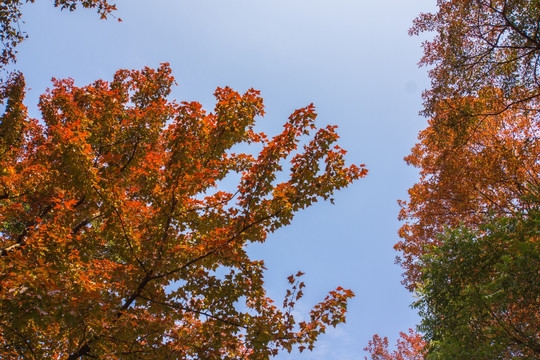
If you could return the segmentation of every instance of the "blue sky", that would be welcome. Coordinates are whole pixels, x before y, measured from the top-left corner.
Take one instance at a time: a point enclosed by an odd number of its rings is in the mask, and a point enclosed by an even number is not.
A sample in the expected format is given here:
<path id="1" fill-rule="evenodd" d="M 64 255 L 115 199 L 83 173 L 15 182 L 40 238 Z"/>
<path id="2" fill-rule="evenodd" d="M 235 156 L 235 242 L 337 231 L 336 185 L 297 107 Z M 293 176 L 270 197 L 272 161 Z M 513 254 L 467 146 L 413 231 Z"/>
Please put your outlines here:
<path id="1" fill-rule="evenodd" d="M 211 111 L 215 87 L 228 86 L 242 92 L 252 87 L 261 91 L 268 115 L 259 120 L 259 129 L 275 134 L 281 125 L 294 110 L 313 102 L 317 108 L 319 124 L 338 124 L 341 144 L 348 152 L 347 158 L 350 163 L 365 163 L 370 171 L 368 177 L 337 194 L 335 204 L 319 203 L 297 215 L 291 225 L 273 234 L 265 244 L 249 247 L 253 257 L 264 259 L 268 269 L 266 279 L 269 294 L 276 299 L 282 298 L 287 284 L 285 277 L 300 270 L 306 273 L 307 292 L 299 310 L 307 310 L 338 285 L 352 289 L 358 296 L 351 302 L 347 323 L 321 338 L 316 350 L 311 353 L 282 354 L 277 359 L 363 359 L 363 348 L 374 333 L 389 336 L 391 342 L 402 331 L 414 326 L 418 316 L 408 307 L 414 298 L 400 285 L 401 269 L 393 263 L 396 253 L 392 247 L 398 241 L 397 200 L 406 198 L 406 190 L 417 180 L 417 172 L 402 160 L 414 143 L 418 132 L 427 122 L 417 114 L 421 109 L 421 91 L 429 85 L 425 69 L 416 68 L 421 55 L 421 39 L 408 37 L 407 31 L 416 15 L 434 9 L 435 0 L 196 0 L 120 0 L 116 15 L 124 21 L 101 21 L 93 11 L 71 13 L 55 11 L 47 0 L 24 6 L 24 28 L 31 37 L 20 46 L 17 68 L 24 72 L 30 89 L 27 102 L 34 117 L 40 116 L 36 106 L 39 95 L 49 86 L 51 78 L 73 77 L 79 86 L 101 78 L 108 80 L 120 68 L 156 67 L 162 62 L 169 62 L 179 85 L 171 96 L 179 100 L 197 100 Z"/>

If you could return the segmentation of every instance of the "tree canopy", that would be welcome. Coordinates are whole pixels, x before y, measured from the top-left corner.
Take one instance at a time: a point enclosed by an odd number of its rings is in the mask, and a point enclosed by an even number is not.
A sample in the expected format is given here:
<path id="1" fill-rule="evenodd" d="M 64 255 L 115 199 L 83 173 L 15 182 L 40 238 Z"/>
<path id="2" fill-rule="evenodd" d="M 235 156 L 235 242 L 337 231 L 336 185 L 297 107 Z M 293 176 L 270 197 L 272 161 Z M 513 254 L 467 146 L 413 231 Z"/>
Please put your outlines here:
<path id="1" fill-rule="evenodd" d="M 477 230 L 470 230 L 465 227 L 458 227 L 441 235 L 441 246 L 436 247 L 419 261 L 423 271 L 422 284 L 419 291 L 420 299 L 413 305 L 419 309 L 422 319 L 420 328 L 431 341 L 430 359 L 443 359 L 465 357 L 473 359 L 487 359 L 536 358 L 540 352 L 540 315 L 538 311 L 538 300 L 540 257 L 539 235 L 540 217 L 537 209 L 524 216 L 489 220 Z"/>
<path id="2" fill-rule="evenodd" d="M 440 0 L 437 13 L 421 14 L 415 21 L 410 33 L 435 32 L 433 40 L 424 43 L 424 56 L 419 64 L 430 66 L 431 88 L 424 93 L 425 107 L 423 114 L 429 117 L 428 128 L 419 134 L 419 141 L 405 161 L 421 169 L 421 181 L 409 190 L 410 200 L 401 202 L 400 219 L 406 222 L 400 230 L 401 241 L 395 247 L 402 252 L 402 263 L 405 268 L 408 287 L 413 290 L 419 274 L 416 261 L 424 252 L 426 245 L 439 244 L 438 235 L 447 227 L 454 227 L 462 224 L 474 227 L 484 221 L 486 215 L 510 216 L 526 213 L 537 204 L 539 182 L 538 153 L 540 135 L 537 100 L 539 88 L 536 78 L 540 48 L 536 46 L 540 14 L 537 1 L 488 1 Z"/>
<path id="3" fill-rule="evenodd" d="M 394 247 L 401 252 L 398 260 L 405 270 L 403 283 L 419 297 L 413 306 L 419 310 L 421 318 L 419 330 L 423 335 L 424 347 L 419 347 L 415 356 L 428 359 L 492 359 L 537 358 L 540 353 L 540 324 L 538 314 L 540 303 L 538 221 L 540 198 L 540 122 L 539 113 L 540 5 L 538 1 L 516 0 L 438 0 L 438 12 L 422 14 L 416 19 L 410 33 L 416 35 L 425 32 L 434 33 L 434 37 L 424 43 L 424 56 L 419 64 L 430 67 L 431 88 L 424 92 L 424 116 L 428 117 L 428 127 L 419 133 L 419 140 L 405 160 L 420 170 L 420 181 L 409 189 L 409 200 L 400 201 L 401 211 L 399 217 L 404 223 L 399 232 L 401 239 Z M 374 360 L 387 344 L 377 335 L 368 348 Z M 410 354 L 399 348 L 393 358 Z"/>
<path id="4" fill-rule="evenodd" d="M 246 243 L 264 241 L 268 234 L 291 222 L 295 213 L 321 199 L 329 199 L 332 193 L 367 173 L 362 167 L 344 166 L 344 151 L 336 145 L 335 125 L 317 129 L 313 105 L 294 111 L 279 134 L 271 138 L 254 130 L 255 119 L 265 113 L 258 91 L 250 90 L 242 95 L 228 88 L 216 89 L 216 108 L 209 114 L 196 102 L 175 103 L 166 99 L 174 82 L 166 63 L 156 70 L 118 71 L 111 82 L 99 81 L 84 87 L 75 87 L 72 80 L 54 80 L 54 87 L 40 98 L 44 124 L 27 118 L 23 100 L 24 80 L 17 74 L 4 86 L 3 94 L 8 104 L 0 126 L 2 243 L 0 307 L 2 311 L 0 347 L 4 358 L 42 358 L 75 359 L 83 357 L 178 359 L 265 358 L 283 348 L 290 350 L 294 345 L 311 348 L 320 332 L 345 320 L 347 301 L 353 293 L 339 287 L 311 311 L 309 321 L 296 323 L 291 311 L 302 293 L 301 273 L 288 279 L 292 286 L 281 308 L 266 296 L 263 284 L 263 263 L 251 260 L 245 250 Z M 231 174 L 240 174 L 235 192 L 221 191 L 219 184 Z M 258 152 L 238 152 L 233 147 L 243 143 L 258 147 Z M 302 151 L 296 151 L 300 138 L 310 136 Z"/>
<path id="5" fill-rule="evenodd" d="M 42 119 L 30 119 L 24 101 L 26 86 L 23 74 L 15 72 L 4 77 L 0 89 L 3 111 L 0 117 L 0 335 L 0 358 L 5 359 L 266 359 L 282 350 L 312 349 L 320 333 L 345 321 L 348 300 L 354 295 L 352 291 L 339 287 L 313 307 L 303 322 L 294 317 L 295 303 L 303 297 L 302 271 L 288 277 L 289 288 L 281 304 L 268 297 L 264 287 L 264 263 L 250 258 L 245 245 L 266 240 L 269 234 L 290 223 L 297 212 L 321 200 L 331 200 L 333 193 L 367 174 L 365 166 L 345 165 L 345 151 L 337 145 L 336 126 L 317 127 L 314 105 L 295 110 L 275 137 L 256 131 L 255 122 L 265 114 L 260 92 L 250 89 L 242 95 L 227 87 L 215 90 L 216 107 L 209 113 L 198 102 L 178 102 L 168 98 L 175 81 L 167 63 L 156 69 L 119 70 L 110 81 L 99 80 L 79 88 L 72 79 L 53 79 L 52 88 L 42 95 L 39 103 Z M 25 36 L 17 27 L 22 1 L 4 2 L 0 19 L 4 44 L 3 65 L 14 60 L 16 46 Z M 115 8 L 109 1 L 55 1 L 53 5 L 73 10 L 78 6 L 95 8 L 104 18 Z"/>

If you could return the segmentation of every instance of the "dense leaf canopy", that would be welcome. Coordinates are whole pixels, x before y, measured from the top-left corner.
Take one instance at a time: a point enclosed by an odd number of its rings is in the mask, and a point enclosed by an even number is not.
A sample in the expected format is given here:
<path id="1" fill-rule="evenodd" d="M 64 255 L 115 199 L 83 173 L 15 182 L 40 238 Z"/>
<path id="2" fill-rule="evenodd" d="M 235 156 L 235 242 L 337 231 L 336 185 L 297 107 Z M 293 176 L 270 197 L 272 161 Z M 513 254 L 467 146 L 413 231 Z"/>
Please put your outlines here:
<path id="1" fill-rule="evenodd" d="M 402 252 L 401 260 L 406 270 L 406 285 L 412 290 L 419 279 L 419 269 L 415 261 L 423 254 L 426 245 L 439 243 L 437 236 L 448 226 L 452 227 L 462 224 L 474 227 L 483 221 L 485 215 L 494 214 L 508 216 L 526 212 L 531 206 L 530 201 L 536 202 L 540 180 L 539 175 L 540 124 L 538 116 L 540 87 L 537 81 L 539 46 L 540 7 L 537 1 L 513 0 L 481 1 L 439 0 L 437 13 L 421 14 L 415 21 L 410 33 L 435 32 L 434 38 L 424 43 L 424 56 L 420 64 L 431 66 L 430 75 L 432 87 L 424 93 L 425 105 L 424 115 L 429 116 L 429 127 L 418 135 L 420 140 L 405 161 L 421 169 L 421 181 L 409 190 L 410 200 L 401 202 L 400 219 L 406 221 L 399 233 L 403 240 L 395 246 Z"/>
<path id="2" fill-rule="evenodd" d="M 415 305 L 420 311 L 422 322 L 420 327 L 431 341 L 431 359 L 463 358 L 486 359 L 537 358 L 540 353 L 540 300 L 537 295 L 540 284 L 538 273 L 540 266 L 540 213 L 536 210 L 530 212 L 527 217 L 495 219 L 473 232 L 463 227 L 448 232 L 441 236 L 442 246 L 434 248 L 432 252 L 422 258 L 421 265 L 424 269 L 423 284 L 419 292 L 420 298 Z"/>
<path id="3" fill-rule="evenodd" d="M 313 105 L 294 112 L 278 134 L 271 138 L 254 130 L 255 120 L 265 112 L 258 91 L 250 90 L 241 95 L 228 88 L 216 89 L 216 108 L 209 114 L 196 102 L 177 103 L 166 99 L 174 82 L 167 64 L 156 70 L 118 71 L 111 82 L 99 81 L 84 87 L 75 87 L 73 80 L 54 80 L 54 87 L 41 97 L 42 123 L 28 118 L 23 102 L 25 85 L 22 75 L 16 74 L 5 83 L 1 94 L 6 107 L 0 121 L 0 312 L 0 351 L 3 359 L 75 359 L 83 357 L 105 357 L 111 359 L 212 359 L 235 358 L 264 359 L 281 349 L 310 348 L 324 328 L 343 322 L 350 290 L 338 288 L 312 309 L 306 322 L 296 323 L 292 313 L 296 301 L 302 296 L 301 272 L 289 278 L 291 287 L 281 307 L 266 296 L 263 286 L 263 263 L 249 258 L 244 246 L 251 242 L 264 242 L 268 234 L 291 222 L 295 213 L 321 199 L 329 199 L 332 193 L 366 174 L 365 168 L 344 165 L 344 151 L 336 145 L 335 125 L 317 129 Z M 235 184 L 233 192 L 224 191 L 221 184 Z M 296 148 L 301 140 L 306 142 L 301 151 Z"/>
<path id="4" fill-rule="evenodd" d="M 488 100 L 470 97 L 454 101 L 441 103 L 437 108 L 437 115 L 430 119 L 428 128 L 419 133 L 419 141 L 405 161 L 421 169 L 421 180 L 409 190 L 409 200 L 400 202 L 402 207 L 400 219 L 406 221 L 400 230 L 402 240 L 396 246 L 402 253 L 402 262 L 407 272 L 407 284 L 412 290 L 418 280 L 419 270 L 416 261 L 431 245 L 442 243 L 438 235 L 447 227 L 466 225 L 474 227 L 484 222 L 484 216 L 491 214 L 506 216 L 525 212 L 534 207 L 540 184 L 540 124 L 525 111 L 509 110 L 497 115 L 469 115 L 482 112 Z M 487 91 L 490 97 L 495 90 Z"/>
<path id="5" fill-rule="evenodd" d="M 269 234 L 290 223 L 295 213 L 322 199 L 331 199 L 332 193 L 368 173 L 362 166 L 346 166 L 334 125 L 317 129 L 313 104 L 294 112 L 277 135 L 270 137 L 255 131 L 255 121 L 265 113 L 259 92 L 251 89 L 242 95 L 229 88 L 217 88 L 215 110 L 207 113 L 198 102 L 173 102 L 168 97 L 175 82 L 167 63 L 157 69 L 119 70 L 110 82 L 99 80 L 85 87 L 75 87 L 73 79 L 53 80 L 53 87 L 40 97 L 41 120 L 30 119 L 24 101 L 26 86 L 22 73 L 2 74 L 0 100 L 3 106 L 0 118 L 0 334 L 0 358 L 4 359 L 266 359 L 284 349 L 312 349 L 317 338 L 326 328 L 344 322 L 348 301 L 353 295 L 352 291 L 338 287 L 308 313 L 305 321 L 298 322 L 293 315 L 296 303 L 303 295 L 302 272 L 287 278 L 290 285 L 282 304 L 276 305 L 265 293 L 263 277 L 264 263 L 250 258 L 245 246 L 252 242 L 264 242 Z M 15 48 L 26 36 L 19 28 L 22 0 L 0 3 L 0 37 L 4 46 L 0 61 L 2 67 L 15 60 Z M 54 6 L 73 11 L 79 6 L 93 8 L 105 19 L 116 7 L 106 0 L 54 0 Z"/>
<path id="6" fill-rule="evenodd" d="M 424 56 L 419 64 L 430 67 L 431 88 L 424 92 L 424 115 L 429 119 L 428 127 L 419 134 L 419 142 L 405 160 L 420 170 L 420 181 L 409 190 L 409 199 L 401 202 L 400 220 L 405 221 L 399 232 L 402 239 L 395 247 L 401 252 L 399 260 L 405 271 L 404 284 L 420 298 L 415 304 L 422 318 L 420 327 L 426 346 L 417 352 L 421 359 L 483 359 L 538 358 L 540 353 L 539 313 L 540 305 L 538 215 L 540 199 L 540 81 L 540 3 L 535 0 L 438 0 L 438 12 L 420 14 L 409 33 L 417 35 L 424 32 L 434 33 L 434 37 L 424 43 Z M 377 350 L 387 345 L 377 336 L 368 349 L 375 360 Z M 399 350 L 396 356 L 407 354 Z"/>

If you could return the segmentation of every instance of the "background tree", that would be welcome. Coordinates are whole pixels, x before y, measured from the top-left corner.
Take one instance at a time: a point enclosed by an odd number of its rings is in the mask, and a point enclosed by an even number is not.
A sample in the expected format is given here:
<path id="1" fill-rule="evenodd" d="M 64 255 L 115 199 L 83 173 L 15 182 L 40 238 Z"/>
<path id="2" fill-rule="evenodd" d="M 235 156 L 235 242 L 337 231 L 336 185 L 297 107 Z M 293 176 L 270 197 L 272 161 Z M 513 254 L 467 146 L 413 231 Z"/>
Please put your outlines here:
<path id="1" fill-rule="evenodd" d="M 437 13 L 419 15 L 409 33 L 435 32 L 435 38 L 424 43 L 424 56 L 419 64 L 430 67 L 431 88 L 424 93 L 425 106 L 423 114 L 429 118 L 428 128 L 420 133 L 419 142 L 405 160 L 420 169 L 420 181 L 409 190 L 409 200 L 401 203 L 400 219 L 405 221 L 399 233 L 402 239 L 395 247 L 402 252 L 400 261 L 405 270 L 405 285 L 421 297 L 415 304 L 422 317 L 420 329 L 427 344 L 427 359 L 468 358 L 481 359 L 536 358 L 539 350 L 538 315 L 540 288 L 537 278 L 539 245 L 538 241 L 539 165 L 539 107 L 540 5 L 538 1 L 512 0 L 480 1 L 440 0 Z"/>
<path id="2" fill-rule="evenodd" d="M 496 108 L 482 110 L 487 113 L 497 113 L 517 105 L 529 109 L 532 116 L 537 117 L 540 92 L 538 79 L 540 62 L 540 4 L 535 0 L 439 0 L 437 13 L 423 13 L 416 19 L 409 33 L 416 35 L 423 32 L 435 32 L 434 40 L 424 42 L 424 56 L 419 64 L 432 67 L 429 73 L 431 80 L 431 89 L 425 92 L 425 115 L 429 117 L 436 115 L 438 103 L 444 101 L 477 95 L 486 88 L 498 88 L 499 92 L 493 92 Z"/>
<path id="3" fill-rule="evenodd" d="M 422 336 L 411 329 L 409 329 L 408 333 L 400 332 L 400 338 L 397 340 L 395 349 L 391 353 L 388 348 L 389 345 L 387 337 L 382 338 L 378 335 L 374 335 L 371 341 L 369 341 L 368 346 L 364 348 L 364 351 L 369 351 L 371 360 L 420 360 L 424 359 L 426 344 L 422 338 Z M 369 358 L 365 357 L 363 358 L 367 360 Z"/>
<path id="4" fill-rule="evenodd" d="M 496 115 L 477 115 L 492 106 L 488 99 L 501 91 L 486 89 L 487 94 L 483 98 L 470 97 L 440 103 L 437 108 L 437 114 L 429 120 L 429 126 L 419 134 L 420 141 L 412 150 L 412 154 L 405 158 L 408 163 L 420 168 L 420 181 L 409 190 L 409 200 L 400 202 L 402 207 L 399 219 L 405 221 L 399 233 L 403 240 L 396 244 L 396 248 L 402 252 L 402 264 L 406 271 L 406 284 L 412 291 L 419 281 L 420 267 L 416 261 L 434 245 L 440 244 L 442 240 L 438 236 L 447 227 L 466 225 L 472 228 L 484 223 L 487 215 L 509 216 L 526 213 L 530 209 L 535 207 L 540 181 L 540 161 L 539 122 L 525 110 L 511 109 Z"/>
<path id="5" fill-rule="evenodd" d="M 538 143 L 538 97 L 540 93 L 538 74 L 540 47 L 539 27 L 540 7 L 537 1 L 519 0 L 474 1 L 454 0 L 440 0 L 437 13 L 423 13 L 416 19 L 409 33 L 435 32 L 433 40 L 424 43 L 424 56 L 419 65 L 430 66 L 431 88 L 424 93 L 425 106 L 423 114 L 430 118 L 429 127 L 418 135 L 421 141 L 406 159 L 408 163 L 421 168 L 421 182 L 410 189 L 410 203 L 403 203 L 400 219 L 409 222 L 399 232 L 404 241 L 395 246 L 403 252 L 405 266 L 410 276 L 414 265 L 408 254 L 418 254 L 421 247 L 413 245 L 434 241 L 443 226 L 474 222 L 475 216 L 489 211 L 508 215 L 524 206 L 522 198 L 528 188 L 538 186 L 538 171 L 536 167 Z M 459 181 L 466 178 L 472 181 Z"/>
<path id="6" fill-rule="evenodd" d="M 422 285 L 419 291 L 420 299 L 414 304 L 420 311 L 422 319 L 420 328 L 430 342 L 428 359 L 470 358 L 481 359 L 539 358 L 540 354 L 540 299 L 538 295 L 540 287 L 538 272 L 540 265 L 539 227 L 540 219 L 539 211 L 535 209 L 526 214 L 509 218 L 492 219 L 475 231 L 462 227 L 447 231 L 441 238 L 441 244 L 420 260 L 423 271 Z"/>
<path id="7" fill-rule="evenodd" d="M 254 131 L 255 119 L 264 113 L 259 93 L 251 89 L 242 96 L 228 88 L 216 89 L 216 108 L 209 114 L 196 102 L 178 104 L 166 99 L 174 82 L 167 64 L 156 70 L 118 71 L 112 82 L 98 81 L 86 87 L 75 87 L 72 80 L 54 80 L 54 87 L 40 98 L 43 125 L 27 118 L 23 104 L 24 82 L 19 74 L 3 87 L 8 106 L 0 122 L 1 140 L 0 212 L 1 216 L 0 301 L 0 351 L 5 359 L 76 359 L 84 357 L 178 359 L 202 358 L 209 359 L 238 358 L 263 359 L 294 346 L 312 349 L 318 334 L 344 321 L 347 302 L 353 292 L 339 288 L 311 310 L 308 321 L 296 323 L 292 313 L 296 301 L 302 297 L 301 273 L 289 278 L 291 286 L 281 308 L 266 296 L 263 286 L 263 263 L 249 259 L 244 246 L 251 242 L 263 242 L 268 234 L 291 222 L 295 213 L 321 199 L 329 199 L 332 193 L 366 174 L 366 169 L 344 165 L 344 151 L 336 145 L 335 125 L 316 129 L 313 105 L 294 112 L 279 134 L 271 138 Z M 219 184 L 236 181 L 235 191 L 227 192 Z M 301 152 L 296 150 L 301 138 L 311 134 Z"/>
<path id="8" fill-rule="evenodd" d="M 424 93 L 425 107 L 423 114 L 430 118 L 428 128 L 420 133 L 419 141 L 405 161 L 421 169 L 421 181 L 409 190 L 410 201 L 401 203 L 400 220 L 406 221 L 399 233 L 403 240 L 395 246 L 403 253 L 400 260 L 406 271 L 405 283 L 412 291 L 419 280 L 419 269 L 416 263 L 428 244 L 438 244 L 437 236 L 445 227 L 463 224 L 470 226 L 483 222 L 485 214 L 510 215 L 527 212 L 531 198 L 536 198 L 539 179 L 538 159 L 539 139 L 538 99 L 539 89 L 537 78 L 539 49 L 538 44 L 540 9 L 537 1 L 486 1 L 440 0 L 438 4 L 438 12 L 431 14 L 420 14 L 409 33 L 435 32 L 434 39 L 424 43 L 424 55 L 420 64 L 430 67 L 431 88 Z"/>

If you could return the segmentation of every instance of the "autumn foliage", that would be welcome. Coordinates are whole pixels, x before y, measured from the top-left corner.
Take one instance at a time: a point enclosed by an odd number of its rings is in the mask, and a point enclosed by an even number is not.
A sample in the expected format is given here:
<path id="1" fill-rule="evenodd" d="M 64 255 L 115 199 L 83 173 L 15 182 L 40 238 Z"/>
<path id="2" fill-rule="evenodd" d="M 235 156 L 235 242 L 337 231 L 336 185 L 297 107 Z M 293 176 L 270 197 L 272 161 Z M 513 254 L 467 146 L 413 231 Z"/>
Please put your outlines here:
<path id="1" fill-rule="evenodd" d="M 255 121 L 265 113 L 260 93 L 252 89 L 242 95 L 229 88 L 217 88 L 215 110 L 207 113 L 198 102 L 172 102 L 168 96 L 175 82 L 167 63 L 157 69 L 119 70 L 110 82 L 100 80 L 79 88 L 72 79 L 53 80 L 53 86 L 40 98 L 41 120 L 29 119 L 24 102 L 26 86 L 22 73 L 4 74 L 0 84 L 0 100 L 3 106 L 0 122 L 0 358 L 5 359 L 265 359 L 281 350 L 312 350 L 319 335 L 329 327 L 343 322 L 352 291 L 338 287 L 308 313 L 305 321 L 298 322 L 293 315 L 296 303 L 303 295 L 302 271 L 287 278 L 290 286 L 279 306 L 264 293 L 264 262 L 251 259 L 246 252 L 246 244 L 265 241 L 269 234 L 290 223 L 295 213 L 322 199 L 331 199 L 332 193 L 366 174 L 364 167 L 345 166 L 345 151 L 335 144 L 338 138 L 335 125 L 317 129 L 313 104 L 294 112 L 277 135 L 270 137 L 255 130 Z M 16 0 L 0 4 L 0 39 L 5 47 L 0 57 L 0 69 L 15 61 L 16 47 L 26 36 L 19 26 L 23 1 Z M 116 7 L 108 0 L 54 0 L 54 6 L 72 11 L 78 7 L 93 8 L 106 19 Z"/>
<path id="2" fill-rule="evenodd" d="M 533 359 L 540 355 L 540 319 L 537 312 L 540 307 L 538 220 L 540 204 L 540 121 L 539 112 L 540 84 L 538 80 L 540 48 L 540 7 L 537 1 L 521 0 L 439 0 L 437 12 L 420 14 L 410 31 L 414 36 L 427 31 L 434 37 L 424 43 L 424 56 L 419 64 L 430 67 L 431 88 L 424 92 L 424 114 L 428 119 L 428 127 L 419 133 L 419 140 L 405 160 L 420 170 L 420 181 L 409 189 L 409 199 L 401 202 L 400 218 L 404 223 L 399 232 L 402 239 L 395 247 L 400 253 L 399 261 L 405 270 L 404 284 L 418 295 L 414 305 L 421 317 L 419 328 L 424 337 L 425 347 L 421 359 Z M 374 359 L 388 345 L 377 335 L 368 348 Z"/>
<path id="3" fill-rule="evenodd" d="M 54 80 L 53 88 L 41 97 L 42 122 L 28 118 L 23 102 L 25 85 L 22 75 L 17 74 L 4 84 L 1 95 L 6 107 L 0 123 L 0 214 L 1 218 L 0 297 L 0 351 L 3 359 L 75 359 L 85 357 L 116 359 L 139 358 L 166 359 L 266 358 L 281 349 L 312 348 L 319 333 L 344 321 L 348 299 L 354 294 L 340 287 L 312 309 L 306 322 L 296 323 L 292 313 L 296 301 L 302 297 L 301 273 L 289 278 L 291 288 L 281 307 L 266 296 L 263 284 L 264 263 L 250 259 L 244 248 L 247 243 L 265 241 L 268 234 L 291 222 L 295 213 L 321 199 L 329 199 L 334 191 L 367 174 L 363 167 L 345 166 L 344 151 L 336 145 L 335 125 L 317 129 L 313 105 L 294 112 L 278 134 L 272 137 L 254 131 L 255 120 L 265 113 L 258 91 L 250 90 L 242 95 L 228 88 L 216 89 L 216 108 L 209 114 L 196 102 L 177 103 L 167 99 L 174 81 L 166 64 L 156 70 L 118 71 L 111 82 L 100 81 L 78 88 L 72 80 Z M 224 191 L 220 184 L 235 181 L 234 191 Z M 301 139 L 307 143 L 301 151 L 297 148 Z"/>
<path id="4" fill-rule="evenodd" d="M 492 98 L 497 104 L 504 103 L 504 109 L 515 107 L 526 107 L 531 111 L 530 116 L 536 117 L 537 102 L 540 95 L 538 74 L 540 65 L 538 58 L 540 43 L 540 33 L 538 27 L 538 18 L 540 14 L 540 7 L 537 0 L 437 0 L 437 12 L 420 14 L 414 21 L 414 25 L 410 30 L 411 35 L 427 33 L 433 38 L 423 43 L 424 55 L 419 64 L 429 67 L 431 86 L 424 94 L 425 103 L 424 114 L 429 117 L 436 115 L 438 103 L 451 99 L 455 100 L 472 96 L 479 96 L 485 89 L 494 88 L 500 91 L 492 93 Z"/>
<path id="5" fill-rule="evenodd" d="M 472 1 L 445 0 L 438 3 L 438 12 L 421 14 L 415 21 L 410 33 L 435 32 L 433 40 L 424 43 L 424 55 L 420 65 L 430 66 L 431 88 L 424 93 L 425 107 L 423 114 L 429 117 L 429 127 L 419 134 L 419 141 L 405 161 L 421 169 L 421 181 L 409 190 L 410 200 L 402 203 L 400 219 L 406 221 L 399 234 L 404 239 L 395 247 L 403 253 L 402 262 L 407 272 L 406 282 L 411 290 L 418 279 L 418 270 L 414 260 L 423 254 L 425 245 L 438 243 L 437 235 L 447 226 L 480 224 L 488 213 L 507 216 L 528 210 L 538 191 L 539 126 L 538 110 L 539 88 L 537 79 L 540 36 L 536 27 L 540 9 L 535 1 L 523 0 Z"/>
<path id="6" fill-rule="evenodd" d="M 371 341 L 369 341 L 368 346 L 364 348 L 364 351 L 369 351 L 371 360 L 420 360 L 424 359 L 425 345 L 426 345 L 421 335 L 415 332 L 411 329 L 409 329 L 408 333 L 400 332 L 400 336 L 396 343 L 396 348 L 390 353 L 388 338 L 386 337 L 382 338 L 378 335 L 374 335 Z M 363 358 L 367 360 L 367 357 Z"/>
<path id="7" fill-rule="evenodd" d="M 406 221 L 400 230 L 401 241 L 395 247 L 403 253 L 402 263 L 407 271 L 407 283 L 412 290 L 418 280 L 419 272 L 415 260 L 422 256 L 432 245 L 441 245 L 438 236 L 447 227 L 462 225 L 475 227 L 484 222 L 486 216 L 495 214 L 505 216 L 526 212 L 538 203 L 537 193 L 540 188 L 540 144 L 538 137 L 540 126 L 537 120 L 528 115 L 525 109 L 512 109 L 493 115 L 482 114 L 487 107 L 484 99 L 470 97 L 452 101 L 443 102 L 437 106 L 437 115 L 429 120 L 429 127 L 418 134 L 420 141 L 405 160 L 420 169 L 420 181 L 409 190 L 410 200 L 401 202 L 400 219 Z M 496 90 L 485 90 L 491 95 Z"/>

